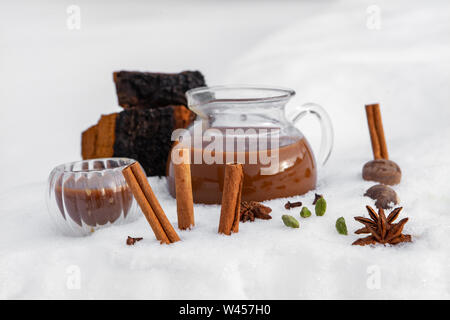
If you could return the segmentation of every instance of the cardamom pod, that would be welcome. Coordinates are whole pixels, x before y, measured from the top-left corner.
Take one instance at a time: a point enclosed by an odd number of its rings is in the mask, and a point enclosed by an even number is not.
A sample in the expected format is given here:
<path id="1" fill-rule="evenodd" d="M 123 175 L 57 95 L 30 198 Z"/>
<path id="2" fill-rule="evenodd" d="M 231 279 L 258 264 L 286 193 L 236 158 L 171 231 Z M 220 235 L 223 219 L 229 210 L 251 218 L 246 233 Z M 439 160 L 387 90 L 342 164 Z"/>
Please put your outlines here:
<path id="1" fill-rule="evenodd" d="M 287 227 L 295 228 L 299 228 L 299 223 L 293 216 L 289 215 L 284 215 L 283 214 L 282 219 L 284 223 Z"/>
<path id="2" fill-rule="evenodd" d="M 324 198 L 322 197 L 318 199 L 315 206 L 315 212 L 317 216 L 322 216 L 325 214 L 327 206 L 327 204 Z"/>
<path id="3" fill-rule="evenodd" d="M 336 229 L 338 233 L 344 235 L 348 235 L 348 233 L 346 223 L 344 217 L 341 217 L 336 220 Z"/>
<path id="4" fill-rule="evenodd" d="M 311 216 L 311 212 L 307 207 L 303 207 L 301 210 L 300 215 L 301 217 L 306 218 Z"/>

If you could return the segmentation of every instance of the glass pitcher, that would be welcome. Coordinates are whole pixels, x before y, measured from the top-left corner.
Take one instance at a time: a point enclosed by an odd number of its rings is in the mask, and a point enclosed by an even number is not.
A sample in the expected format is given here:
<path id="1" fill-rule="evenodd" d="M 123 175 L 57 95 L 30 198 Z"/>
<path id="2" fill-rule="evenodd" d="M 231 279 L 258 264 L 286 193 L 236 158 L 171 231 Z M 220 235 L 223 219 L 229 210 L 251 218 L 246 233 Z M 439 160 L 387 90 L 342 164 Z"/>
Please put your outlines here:
<path id="1" fill-rule="evenodd" d="M 321 106 L 313 103 L 306 103 L 300 107 L 292 121 L 286 120 L 285 107 L 287 103 L 295 94 L 294 90 L 283 88 L 240 86 L 218 86 L 192 89 L 186 93 L 189 109 L 197 114 L 196 120 L 185 130 L 172 135 L 172 139 L 179 141 L 175 146 L 188 149 L 190 156 L 193 197 L 195 203 L 217 204 L 221 202 L 225 163 L 243 163 L 244 179 L 242 193 L 242 201 L 261 201 L 303 194 L 315 188 L 317 180 L 317 165 L 315 157 L 308 142 L 302 133 L 296 126 L 301 118 L 308 114 L 313 114 L 319 119 L 322 131 L 321 144 L 318 155 L 319 166 L 325 164 L 331 153 L 333 142 L 333 130 L 329 116 Z M 174 164 L 171 156 L 169 158 L 167 170 L 167 181 L 170 194 L 175 197 Z"/>

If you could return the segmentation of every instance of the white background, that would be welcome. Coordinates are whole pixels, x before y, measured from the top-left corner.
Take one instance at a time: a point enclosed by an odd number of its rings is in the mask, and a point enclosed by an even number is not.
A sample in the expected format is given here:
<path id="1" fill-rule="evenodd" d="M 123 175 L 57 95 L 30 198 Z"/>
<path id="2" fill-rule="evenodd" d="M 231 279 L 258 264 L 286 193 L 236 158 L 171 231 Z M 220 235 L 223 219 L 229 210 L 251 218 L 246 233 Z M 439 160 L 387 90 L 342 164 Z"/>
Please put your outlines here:
<path id="1" fill-rule="evenodd" d="M 450 235 L 450 177 L 450 44 L 449 1 L 439 1 L 154 1 L 13 1 L 1 4 L 0 17 L 0 260 L 0 298 L 393 298 L 450 298 Z M 332 117 L 335 130 L 335 148 L 328 165 L 320 173 L 318 191 L 326 196 L 329 210 L 325 216 L 301 220 L 300 230 L 285 229 L 280 220 L 285 200 L 267 202 L 274 209 L 273 220 L 242 224 L 240 233 L 228 239 L 216 234 L 219 206 L 196 207 L 197 226 L 193 231 L 180 233 L 184 241 L 169 248 L 158 246 L 144 218 L 124 226 L 111 227 L 86 238 L 64 238 L 50 227 L 44 201 L 45 180 L 53 166 L 80 158 L 80 134 L 103 114 L 119 111 L 111 72 L 118 70 L 176 72 L 189 69 L 202 71 L 209 85 L 243 83 L 287 86 L 296 90 L 297 94 L 287 112 L 292 115 L 296 105 L 310 100 L 322 104 Z M 403 181 L 395 188 L 410 219 L 404 231 L 413 235 L 414 243 L 398 247 L 363 248 L 349 246 L 357 237 L 351 233 L 359 227 L 352 217 L 365 214 L 364 206 L 373 202 L 361 196 L 372 184 L 359 178 L 362 165 L 372 157 L 363 105 L 380 101 L 390 155 L 403 169 Z M 151 182 L 172 222 L 176 223 L 175 201 L 166 194 L 164 179 L 151 178 Z M 66 25 L 68 5 L 77 4 L 81 10 L 81 30 L 69 30 Z M 315 149 L 320 139 L 316 121 L 304 121 L 302 129 Z M 337 235 L 333 223 L 340 216 L 345 216 L 350 233 L 347 237 Z M 66 285 L 73 266 L 80 269 L 80 288 L 73 290 Z M 381 10 L 379 29 L 374 29 L 369 8 L 372 4 Z M 374 267 L 381 275 L 380 286 L 374 289 L 367 282 Z M 143 236 L 144 240 L 133 248 L 123 245 L 127 235 Z M 310 204 L 311 194 L 291 199 Z"/>

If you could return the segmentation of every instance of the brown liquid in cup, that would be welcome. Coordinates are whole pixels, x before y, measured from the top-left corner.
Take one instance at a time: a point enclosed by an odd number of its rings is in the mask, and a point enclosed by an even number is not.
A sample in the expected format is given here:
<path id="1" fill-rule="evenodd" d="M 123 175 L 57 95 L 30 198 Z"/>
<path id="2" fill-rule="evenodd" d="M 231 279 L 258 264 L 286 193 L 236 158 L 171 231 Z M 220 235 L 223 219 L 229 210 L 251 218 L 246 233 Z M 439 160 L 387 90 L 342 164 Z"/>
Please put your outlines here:
<path id="1" fill-rule="evenodd" d="M 65 219 L 69 217 L 80 226 L 84 224 L 94 227 L 98 225 L 104 225 L 109 222 L 112 223 L 118 219 L 122 213 L 126 217 L 133 201 L 131 190 L 125 185 L 116 189 L 108 188 L 85 188 L 88 179 L 83 177 L 76 180 L 71 177 L 63 183 L 61 178 L 56 184 L 55 189 L 56 201 L 61 213 Z M 94 178 L 90 178 L 91 183 Z"/>
<path id="2" fill-rule="evenodd" d="M 244 150 L 246 161 L 243 166 L 244 172 L 244 178 L 242 194 L 242 201 L 262 201 L 277 198 L 287 197 L 303 194 L 315 188 L 317 179 L 316 165 L 315 160 L 310 147 L 305 138 L 292 138 L 286 137 L 280 140 L 280 147 L 277 149 L 279 153 L 279 169 L 271 175 L 262 175 L 260 169 L 270 165 L 261 164 L 258 156 L 258 162 L 255 164 L 248 164 L 248 160 L 250 156 L 250 152 Z M 203 163 L 199 164 L 191 163 L 191 172 L 194 203 L 217 204 L 221 203 L 225 164 L 209 164 Z M 167 181 L 170 194 L 175 197 L 175 183 L 173 165 L 169 160 Z M 197 149 L 190 147 L 192 163 L 196 153 L 202 153 L 202 149 Z M 226 151 L 221 154 L 224 160 L 227 155 Z M 232 152 L 235 158 L 238 152 Z"/>

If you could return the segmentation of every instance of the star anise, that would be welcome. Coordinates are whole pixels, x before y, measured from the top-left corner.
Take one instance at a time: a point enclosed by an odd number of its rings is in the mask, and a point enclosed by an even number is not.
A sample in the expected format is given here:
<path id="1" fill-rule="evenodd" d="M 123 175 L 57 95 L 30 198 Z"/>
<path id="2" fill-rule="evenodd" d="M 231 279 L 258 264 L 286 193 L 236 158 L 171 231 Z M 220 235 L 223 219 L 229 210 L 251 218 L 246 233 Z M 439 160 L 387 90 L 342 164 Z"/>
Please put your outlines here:
<path id="1" fill-rule="evenodd" d="M 240 207 L 240 221 L 243 222 L 249 221 L 253 222 L 256 218 L 267 220 L 272 218 L 269 213 L 273 210 L 272 209 L 266 206 L 265 206 L 258 202 L 254 201 L 242 201 Z"/>
<path id="2" fill-rule="evenodd" d="M 408 220 L 408 218 L 404 218 L 397 223 L 393 223 L 399 215 L 402 209 L 402 207 L 395 208 L 386 218 L 383 208 L 379 208 L 378 215 L 371 206 L 366 206 L 371 219 L 363 217 L 355 217 L 354 219 L 364 225 L 364 227 L 355 231 L 356 234 L 370 234 L 369 236 L 356 240 L 352 245 L 362 245 L 360 246 L 377 243 L 394 245 L 403 242 L 411 242 L 412 240 L 411 235 L 406 235 L 402 234 L 404 226 Z"/>

